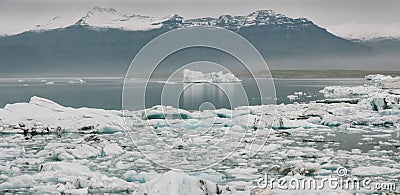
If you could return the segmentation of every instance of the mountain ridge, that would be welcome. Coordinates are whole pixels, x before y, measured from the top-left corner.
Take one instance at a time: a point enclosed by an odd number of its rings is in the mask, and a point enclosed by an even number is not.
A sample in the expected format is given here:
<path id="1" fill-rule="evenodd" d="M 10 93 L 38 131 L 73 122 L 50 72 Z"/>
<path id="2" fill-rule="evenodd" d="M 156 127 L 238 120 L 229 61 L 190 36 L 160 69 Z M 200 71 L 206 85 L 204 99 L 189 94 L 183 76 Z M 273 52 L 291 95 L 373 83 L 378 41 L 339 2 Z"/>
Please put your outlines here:
<path id="1" fill-rule="evenodd" d="M 55 75 L 63 74 L 70 75 L 84 74 L 89 75 L 101 75 L 105 73 L 115 75 L 123 75 L 134 57 L 144 45 L 156 37 L 173 29 L 197 26 L 212 26 L 225 28 L 234 31 L 252 43 L 268 63 L 269 68 L 273 70 L 314 69 L 320 70 L 337 69 L 380 69 L 379 63 L 372 60 L 374 54 L 369 46 L 343 39 L 332 34 L 305 18 L 291 18 L 270 10 L 259 10 L 244 16 L 221 15 L 220 17 L 211 17 L 186 19 L 178 15 L 172 15 L 162 18 L 158 18 L 136 15 L 123 15 L 122 21 L 119 13 L 112 9 L 102 9 L 98 8 L 83 16 L 75 19 L 72 24 L 65 27 L 38 31 L 29 31 L 17 35 L 0 37 L 0 72 L 4 74 Z M 208 61 L 234 68 L 239 75 L 243 68 L 231 57 L 221 52 L 197 48 L 190 51 L 182 50 L 161 62 L 159 75 L 175 69 L 182 65 L 197 61 Z M 135 29 L 127 30 L 117 25 L 130 25 Z M 54 17 L 52 21 L 67 21 L 61 17 Z M 51 27 L 61 26 L 52 24 Z M 225 37 L 216 37 L 217 40 Z M 175 41 L 180 41 L 178 36 Z M 95 14 L 98 18 L 92 18 Z"/>
<path id="2" fill-rule="evenodd" d="M 270 25 L 281 25 L 289 28 L 299 24 L 308 25 L 314 24 L 309 20 L 305 18 L 290 18 L 284 15 L 271 10 L 258 10 L 246 15 L 221 15 L 218 17 L 205 17 L 185 19 L 185 18 L 177 14 L 170 15 L 163 17 L 156 17 L 126 13 L 121 13 L 114 8 L 94 7 L 85 13 L 85 15 L 78 18 L 69 18 L 60 16 L 56 16 L 39 24 L 37 24 L 32 29 L 28 29 L 22 32 L 14 34 L 7 34 L 3 33 L 3 36 L 11 36 L 27 32 L 41 32 L 45 31 L 65 28 L 73 26 L 82 26 L 105 29 L 120 29 L 128 31 L 145 31 L 162 28 L 170 29 L 186 27 L 203 26 L 209 26 L 220 27 L 235 31 L 240 29 L 242 27 L 257 26 Z"/>
<path id="3" fill-rule="evenodd" d="M 59 29 L 75 26 L 87 26 L 100 29 L 104 29 L 108 28 L 115 29 L 120 29 L 128 31 L 136 31 L 140 30 L 145 31 L 162 28 L 172 29 L 180 27 L 205 26 L 213 26 L 225 28 L 234 31 L 238 31 L 241 27 L 269 25 L 286 25 L 287 28 L 298 26 L 299 24 L 308 25 L 316 25 L 305 17 L 291 18 L 272 10 L 264 9 L 258 10 L 245 15 L 231 15 L 227 14 L 216 17 L 211 17 L 185 18 L 177 14 L 168 15 L 163 17 L 156 17 L 137 14 L 129 12 L 120 12 L 116 9 L 112 7 L 102 7 L 96 6 L 91 9 L 78 16 L 66 16 L 57 15 L 22 31 L 10 33 L 0 31 L 0 36 L 11 36 L 26 32 L 41 32 L 50 30 Z M 384 24 L 369 24 L 347 23 L 333 26 L 323 27 L 333 34 L 344 39 L 353 40 L 369 41 L 383 39 L 400 39 L 400 25 L 393 22 L 389 22 Z"/>

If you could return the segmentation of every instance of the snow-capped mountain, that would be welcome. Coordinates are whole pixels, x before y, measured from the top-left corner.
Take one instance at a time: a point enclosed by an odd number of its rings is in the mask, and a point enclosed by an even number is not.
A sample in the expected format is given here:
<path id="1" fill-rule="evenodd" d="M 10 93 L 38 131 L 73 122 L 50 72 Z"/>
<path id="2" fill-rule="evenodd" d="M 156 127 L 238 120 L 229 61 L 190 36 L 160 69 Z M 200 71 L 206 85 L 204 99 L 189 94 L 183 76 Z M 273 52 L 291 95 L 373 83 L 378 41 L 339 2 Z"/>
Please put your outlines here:
<path id="1" fill-rule="evenodd" d="M 368 41 L 376 39 L 400 39 L 400 24 L 395 23 L 381 23 L 377 24 L 377 23 L 366 24 L 350 23 L 344 24 L 328 27 L 328 31 L 340 37 L 352 40 L 355 39 L 357 40 Z"/>
<path id="2" fill-rule="evenodd" d="M 299 18 L 293 19 L 281 14 L 275 12 L 271 10 L 260 10 L 249 14 L 249 15 L 245 16 L 239 16 L 223 15 L 217 18 L 205 18 L 193 19 L 184 21 L 184 26 L 190 27 L 193 26 L 202 26 L 207 25 L 221 27 L 231 30 L 238 30 L 243 27 L 258 26 L 272 25 L 279 26 L 284 26 L 290 28 L 300 25 L 311 25 L 312 22 L 304 18 Z"/>
<path id="3" fill-rule="evenodd" d="M 155 28 L 159 28 L 162 26 L 154 24 L 161 19 L 153 17 L 118 12 L 115 8 L 107 8 L 95 7 L 89 11 L 85 15 L 80 18 L 67 18 L 59 16 L 55 17 L 52 19 L 41 24 L 36 25 L 35 29 L 31 29 L 34 31 L 39 31 L 50 30 L 59 28 L 63 28 L 74 25 L 84 26 L 88 26 L 96 28 L 111 28 L 127 30 L 149 30 Z"/>
<path id="4" fill-rule="evenodd" d="M 39 24 L 23 33 L 0 37 L 0 55 L 0 75 L 20 74 L 79 75 L 104 75 L 111 74 L 120 75 L 125 72 L 132 59 L 143 46 L 156 37 L 170 30 L 182 27 L 205 26 L 212 26 L 225 28 L 234 31 L 252 43 L 266 60 L 271 69 L 285 69 L 289 70 L 298 69 L 352 69 L 358 63 L 361 69 L 372 69 L 376 63 L 370 59 L 373 54 L 371 48 L 363 44 L 343 39 L 332 34 L 305 18 L 291 18 L 270 10 L 259 10 L 243 16 L 222 15 L 218 17 L 193 18 L 187 19 L 179 15 L 171 15 L 164 17 L 156 17 L 137 15 L 129 13 L 121 13 L 116 9 L 95 7 L 89 11 L 80 13 L 73 17 L 54 17 Z M 239 72 L 244 71 L 242 65 L 224 53 L 199 48 L 176 53 L 175 57 L 168 58 L 160 70 L 160 76 L 178 67 L 180 63 L 190 63 L 194 61 L 211 61 L 221 64 L 225 64 Z M 180 41 L 178 36 L 175 41 Z"/>
<path id="5" fill-rule="evenodd" d="M 271 10 L 259 10 L 243 16 L 223 15 L 215 18 L 210 17 L 187 19 L 176 14 L 163 17 L 156 17 L 139 15 L 132 13 L 123 13 L 113 8 L 95 7 L 81 15 L 55 16 L 37 24 L 31 27 L 27 26 L 25 30 L 14 31 L 10 31 L 5 27 L 0 29 L 0 35 L 13 35 L 28 31 L 45 31 L 69 27 L 75 25 L 96 28 L 121 29 L 128 31 L 144 31 L 163 28 L 168 29 L 173 29 L 182 27 L 203 26 L 211 26 L 222 27 L 231 30 L 236 31 L 243 27 L 258 26 L 263 26 L 268 25 L 274 28 L 297 28 L 300 26 L 314 25 L 311 21 L 305 18 L 290 18 L 282 14 L 277 13 Z M 365 41 L 376 39 L 400 39 L 400 24 L 392 22 L 393 23 L 373 24 L 348 23 L 327 27 L 328 32 L 340 37 L 351 40 L 355 39 Z"/>
<path id="6" fill-rule="evenodd" d="M 122 13 L 113 8 L 107 8 L 95 7 L 79 18 L 73 17 L 56 16 L 48 20 L 38 24 L 31 29 L 26 29 L 26 31 L 43 31 L 69 27 L 74 25 L 98 28 L 103 28 L 120 29 L 130 31 L 143 31 L 162 28 L 171 29 L 182 27 L 205 26 L 211 26 L 222 27 L 231 30 L 238 30 L 243 27 L 256 26 L 275 25 L 275 27 L 283 26 L 287 28 L 293 28 L 299 25 L 312 25 L 312 22 L 304 18 L 290 18 L 270 10 L 259 10 L 244 16 L 240 16 L 222 15 L 216 18 L 208 17 L 202 18 L 186 19 L 183 17 L 175 14 L 159 18 L 155 17 L 138 15 L 130 13 Z"/>
<path id="7" fill-rule="evenodd" d="M 161 19 L 158 18 L 133 14 L 123 14 L 119 13 L 116 9 L 112 8 L 103 8 L 95 7 L 90 11 L 83 17 L 76 22 L 75 25 L 88 26 L 102 28 L 113 28 L 127 30 L 150 30 L 156 28 L 160 28 L 161 25 L 154 24 Z"/>

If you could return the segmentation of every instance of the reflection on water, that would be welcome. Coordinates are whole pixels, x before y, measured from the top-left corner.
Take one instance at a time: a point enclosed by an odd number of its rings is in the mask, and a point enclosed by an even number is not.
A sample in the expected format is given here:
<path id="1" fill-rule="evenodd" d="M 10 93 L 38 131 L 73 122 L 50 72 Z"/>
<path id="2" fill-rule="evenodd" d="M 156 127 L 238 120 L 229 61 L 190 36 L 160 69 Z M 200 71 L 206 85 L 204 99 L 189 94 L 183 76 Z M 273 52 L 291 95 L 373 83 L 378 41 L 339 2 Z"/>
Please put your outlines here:
<path id="1" fill-rule="evenodd" d="M 171 105 L 185 109 L 197 110 L 202 102 L 209 102 L 217 108 L 231 108 L 240 105 L 260 105 L 261 101 L 260 97 L 259 90 L 266 90 L 272 95 L 262 98 L 272 104 L 275 100 L 274 89 L 266 87 L 258 88 L 255 83 L 244 79 L 242 83 L 219 83 L 216 85 L 209 83 L 198 83 L 186 84 L 178 82 L 168 84 L 157 82 L 150 82 L 146 87 L 146 92 L 141 91 L 141 87 L 146 83 L 142 80 L 133 81 L 126 87 L 132 90 L 132 101 L 140 102 L 145 96 L 145 102 L 138 107 L 131 107 L 132 110 L 147 108 L 157 105 Z M 39 79 L 18 81 L 18 79 L 12 80 L 0 80 L 0 107 L 4 107 L 7 104 L 19 102 L 27 102 L 31 96 L 38 96 L 52 100 L 64 106 L 77 107 L 87 107 L 120 110 L 122 108 L 121 103 L 122 96 L 123 80 L 119 79 L 84 79 L 88 82 L 81 84 L 72 84 L 63 80 L 47 79 L 55 83 L 51 85 L 47 85 Z M 356 86 L 364 84 L 364 79 L 275 79 L 275 83 L 277 103 L 281 103 L 306 102 L 324 98 L 317 92 L 325 86 L 335 85 L 346 86 Z M 307 94 L 295 100 L 289 100 L 286 96 L 298 91 L 307 92 Z"/>
<path id="2" fill-rule="evenodd" d="M 179 107 L 184 108 L 190 110 L 197 110 L 203 102 L 207 102 L 211 103 L 216 108 L 226 108 L 231 109 L 240 106 L 249 105 L 248 99 L 244 90 L 243 86 L 237 83 L 184 83 L 183 86 L 182 94 L 179 99 Z"/>
<path id="3" fill-rule="evenodd" d="M 198 110 L 203 103 L 208 103 L 217 109 L 222 108 L 232 109 L 240 106 L 261 105 L 262 100 L 261 96 L 260 89 L 255 81 L 249 79 L 249 81 L 238 83 L 188 83 L 176 82 L 171 84 L 156 82 L 152 82 L 148 84 L 145 90 L 144 101 L 147 108 L 157 105 L 171 106 L 187 110 Z M 275 91 L 273 85 L 263 86 L 263 87 L 268 97 L 262 97 L 275 100 Z M 140 94 L 137 94 L 133 88 L 131 88 L 129 96 L 133 99 L 141 99 Z M 135 108 L 139 110 L 144 108 Z"/>

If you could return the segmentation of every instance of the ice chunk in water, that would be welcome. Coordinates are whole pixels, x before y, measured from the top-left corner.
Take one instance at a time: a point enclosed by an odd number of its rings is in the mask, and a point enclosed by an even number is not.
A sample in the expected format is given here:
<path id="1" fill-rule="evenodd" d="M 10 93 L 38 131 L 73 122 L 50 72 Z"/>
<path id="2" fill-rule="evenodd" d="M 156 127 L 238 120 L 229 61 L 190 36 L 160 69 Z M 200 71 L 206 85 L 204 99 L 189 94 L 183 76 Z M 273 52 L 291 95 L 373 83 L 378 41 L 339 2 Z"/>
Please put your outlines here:
<path id="1" fill-rule="evenodd" d="M 399 89 L 400 87 L 400 77 L 394 77 L 396 78 L 391 78 L 380 80 L 378 85 L 383 88 L 388 89 Z"/>
<path id="2" fill-rule="evenodd" d="M 155 106 L 151 108 L 144 110 L 144 112 L 142 114 L 143 118 L 148 119 L 186 119 L 190 118 L 190 112 L 189 112 L 185 110 L 174 108 L 170 106 Z"/>
<path id="3" fill-rule="evenodd" d="M 193 177 L 181 172 L 170 171 L 164 174 L 157 178 L 145 183 L 141 185 L 137 194 L 149 194 L 168 195 L 172 194 L 179 195 L 193 194 L 194 195 L 206 195 L 219 194 L 222 192 L 217 185 L 211 181 L 203 180 Z"/>
<path id="4" fill-rule="evenodd" d="M 10 189 L 27 188 L 31 187 L 34 183 L 32 176 L 26 175 L 22 175 L 13 178 L 6 182 L 0 184 L 0 190 Z"/>
<path id="5" fill-rule="evenodd" d="M 368 167 L 359 167 L 352 169 L 351 173 L 353 174 L 351 175 L 362 176 L 379 176 L 389 174 L 395 174 L 400 173 L 400 169 L 391 168 L 387 167 L 379 166 L 370 166 Z"/>
<path id="6" fill-rule="evenodd" d="M 161 175 L 154 171 L 146 172 L 142 172 L 138 173 L 135 171 L 129 171 L 123 175 L 123 177 L 126 181 L 131 182 L 137 182 L 144 183 L 149 181 L 155 178 L 160 176 Z"/>

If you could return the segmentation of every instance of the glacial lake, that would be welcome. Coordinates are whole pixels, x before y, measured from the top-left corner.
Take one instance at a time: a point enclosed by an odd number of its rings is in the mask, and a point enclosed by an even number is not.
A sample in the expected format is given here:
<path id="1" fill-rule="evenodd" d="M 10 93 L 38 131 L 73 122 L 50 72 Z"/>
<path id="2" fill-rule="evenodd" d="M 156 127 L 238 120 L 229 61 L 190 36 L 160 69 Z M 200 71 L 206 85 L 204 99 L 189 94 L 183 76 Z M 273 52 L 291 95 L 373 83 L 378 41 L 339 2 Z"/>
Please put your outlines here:
<path id="1" fill-rule="evenodd" d="M 294 166 L 290 163 L 309 162 L 316 163 L 322 167 L 319 172 L 310 174 L 309 177 L 316 178 L 329 174 L 336 169 L 336 165 L 343 165 L 352 170 L 357 167 L 370 166 L 389 167 L 398 161 L 400 133 L 398 126 L 350 125 L 345 124 L 338 126 L 320 126 L 312 128 L 279 129 L 268 135 L 267 141 L 268 149 L 261 155 L 250 156 L 243 153 L 243 148 L 238 148 L 237 152 L 231 157 L 214 166 L 215 174 L 224 176 L 214 182 L 223 185 L 238 182 L 246 182 L 242 185 L 253 186 L 255 179 L 264 176 L 264 168 L 275 165 Z M 88 107 L 120 110 L 124 80 L 116 78 L 82 78 L 87 82 L 81 83 L 68 82 L 72 79 L 60 78 L 42 79 L 0 79 L 0 106 L 4 107 L 7 103 L 28 102 L 31 96 L 39 96 L 56 102 L 64 106 L 77 107 Z M 51 146 L 59 143 L 61 148 L 79 146 L 87 136 L 92 136 L 78 130 L 81 126 L 77 126 L 77 131 L 72 132 L 40 134 L 36 135 L 30 134 L 25 135 L 21 134 L 0 133 L 0 164 L 15 166 L 19 172 L 8 172 L 9 176 L 0 178 L 0 183 L 5 183 L 9 178 L 21 175 L 31 175 L 37 178 L 39 164 L 49 161 L 61 162 L 53 156 L 55 150 Z M 243 98 L 241 91 L 242 86 L 248 90 L 247 98 L 251 106 L 258 103 L 257 90 L 250 81 L 245 80 L 241 83 L 233 83 L 221 84 L 221 89 L 207 83 L 200 83 L 190 84 L 178 82 L 173 82 L 166 84 L 162 81 L 149 82 L 147 86 L 146 106 L 150 107 L 160 103 L 160 97 L 163 87 L 167 95 L 178 95 L 181 108 L 195 111 L 203 102 L 212 102 L 216 108 L 229 108 L 230 104 L 224 92 L 229 93 L 231 99 Z M 137 148 L 128 135 L 122 131 L 110 134 L 97 134 L 101 138 L 117 144 L 124 150 L 124 154 L 111 156 L 101 155 L 86 159 L 76 159 L 72 161 L 86 166 L 109 177 L 124 178 L 124 174 L 134 170 L 151 177 L 152 172 L 164 173 L 166 168 L 149 163 L 142 163 L 146 158 L 139 153 Z M 368 82 L 361 78 L 349 79 L 274 79 L 277 104 L 285 103 L 304 102 L 325 99 L 318 91 L 327 86 L 362 86 Z M 141 80 L 130 81 L 129 90 L 139 96 L 143 95 L 141 89 L 146 83 Z M 30 189 L 21 188 L 8 191 L 10 193 L 30 193 Z M 382 177 L 398 179 L 398 173 Z M 59 181 L 55 180 L 45 184 L 56 185 Z M 149 143 L 148 148 L 159 141 L 155 140 Z M 144 179 L 140 178 L 132 181 L 143 183 Z M 258 170 L 249 174 L 242 174 L 249 170 Z M 194 176 L 204 174 L 201 172 L 192 172 Z M 237 175 L 231 170 L 239 170 Z M 371 116 L 379 116 L 377 112 Z M 20 163 L 25 161 L 34 163 Z M 168 133 L 168 128 L 163 129 Z M 383 175 L 378 175 L 379 180 Z M 335 106 L 330 104 L 330 108 Z"/>
<path id="2" fill-rule="evenodd" d="M 84 78 L 85 83 L 75 83 L 67 82 L 73 80 L 66 78 L 53 78 L 27 79 L 21 78 L 19 79 L 0 79 L 0 107 L 4 107 L 7 104 L 21 102 L 28 102 L 31 96 L 37 96 L 52 100 L 64 106 L 77 108 L 82 107 L 97 108 L 119 110 L 122 108 L 122 95 L 124 80 L 119 78 Z M 150 107 L 161 104 L 162 99 L 161 97 L 174 95 L 181 97 L 174 102 L 181 108 L 188 110 L 198 110 L 202 103 L 207 102 L 212 103 L 215 108 L 226 108 L 231 109 L 233 104 L 229 101 L 240 100 L 246 100 L 243 105 L 260 105 L 260 97 L 257 86 L 248 80 L 244 80 L 240 83 L 219 83 L 220 88 L 216 87 L 208 83 L 194 83 L 190 84 L 177 81 L 177 82 L 166 83 L 161 80 L 148 82 L 145 95 L 141 87 L 147 83 L 143 80 L 136 80 L 129 83 L 129 88 L 130 92 L 140 96 L 146 95 L 144 107 Z M 276 91 L 276 103 L 279 104 L 283 103 L 288 104 L 295 102 L 307 102 L 324 98 L 318 91 L 327 86 L 358 86 L 367 83 L 363 78 L 339 78 L 337 79 L 274 79 L 274 83 Z M 296 94 L 294 100 L 286 96 Z M 163 105 L 169 105 L 167 101 L 163 101 Z M 246 89 L 244 97 L 242 87 Z"/>
<path id="3" fill-rule="evenodd" d="M 67 78 L 26 79 L 22 78 L 20 79 L 0 79 L 0 107 L 4 107 L 7 104 L 22 102 L 28 102 L 32 96 L 39 96 L 53 101 L 64 106 L 78 108 L 83 107 L 119 110 L 122 108 L 122 96 L 124 80 L 120 78 L 84 78 L 85 83 L 68 83 L 73 79 Z M 196 83 L 190 84 L 177 81 L 167 83 L 162 80 L 158 80 L 147 83 L 146 100 L 146 108 L 161 104 L 161 93 L 180 95 L 179 104 L 180 108 L 188 110 L 198 110 L 202 103 L 207 102 L 211 102 L 215 108 L 231 108 L 229 100 L 235 98 L 243 99 L 241 87 L 247 88 L 247 98 L 249 105 L 259 105 L 259 99 L 257 95 L 258 89 L 251 85 L 251 81 L 245 80 L 240 83 L 219 83 L 223 91 L 208 83 Z M 324 99 L 324 97 L 319 91 L 327 86 L 361 86 L 369 83 L 363 78 L 330 78 L 328 79 L 274 79 L 274 83 L 276 91 L 276 104 L 291 104 L 296 102 L 300 103 Z M 347 130 L 337 129 L 333 137 L 322 135 L 329 140 L 342 142 L 334 148 L 348 150 L 356 148 L 366 151 L 371 150 L 378 142 L 387 140 L 386 136 L 382 138 L 376 137 L 372 142 L 361 136 L 360 132 L 349 133 Z M 130 82 L 129 89 L 138 96 L 143 96 L 142 87 L 146 85 L 145 80 L 135 80 Z M 390 132 L 394 138 L 399 139 L 399 132 Z M 397 151 L 397 148 L 382 148 Z M 226 94 L 227 91 L 232 94 L 228 98 Z M 315 143 L 321 146 L 327 143 Z M 294 95 L 295 99 L 289 98 L 290 95 Z M 372 134 L 380 134 L 379 131 Z M 211 109 L 206 106 L 205 109 Z"/>

